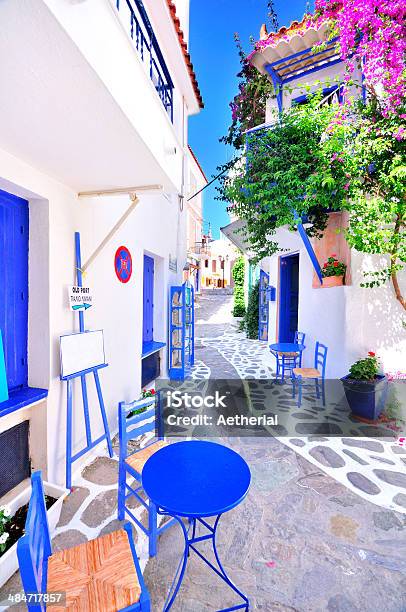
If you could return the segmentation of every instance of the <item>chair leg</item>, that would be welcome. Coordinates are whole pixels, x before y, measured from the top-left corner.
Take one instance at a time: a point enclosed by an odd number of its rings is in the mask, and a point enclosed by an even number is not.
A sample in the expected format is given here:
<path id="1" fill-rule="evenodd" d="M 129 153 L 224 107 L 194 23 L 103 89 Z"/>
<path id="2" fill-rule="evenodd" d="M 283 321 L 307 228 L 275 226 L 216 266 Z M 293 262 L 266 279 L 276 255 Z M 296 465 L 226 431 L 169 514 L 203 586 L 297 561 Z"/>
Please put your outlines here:
<path id="1" fill-rule="evenodd" d="M 119 464 L 118 493 L 118 520 L 124 520 L 125 516 L 125 503 L 126 481 L 126 471 L 122 461 L 121 460 Z"/>
<path id="2" fill-rule="evenodd" d="M 325 395 L 325 381 L 323 377 L 322 382 L 322 398 L 323 406 L 327 405 L 326 404 Z"/>
<path id="3" fill-rule="evenodd" d="M 150 600 L 149 596 L 148 596 L 143 599 L 140 600 L 140 612 L 150 612 L 151 609 L 150 604 Z"/>
<path id="4" fill-rule="evenodd" d="M 292 398 L 294 399 L 296 395 L 296 381 L 294 377 L 292 375 L 291 381 L 292 379 Z"/>
<path id="5" fill-rule="evenodd" d="M 156 556 L 157 551 L 157 513 L 156 506 L 149 499 L 149 553 L 150 557 Z"/>
<path id="6" fill-rule="evenodd" d="M 284 382 L 285 370 L 285 358 L 286 357 L 282 356 L 282 382 Z"/>
<path id="7" fill-rule="evenodd" d="M 316 391 L 317 399 L 321 398 L 320 397 L 320 395 L 319 382 L 317 378 L 315 380 Z"/>
<path id="8" fill-rule="evenodd" d="M 300 380 L 298 383 L 298 405 L 299 409 L 301 407 L 302 399 L 302 383 Z"/>

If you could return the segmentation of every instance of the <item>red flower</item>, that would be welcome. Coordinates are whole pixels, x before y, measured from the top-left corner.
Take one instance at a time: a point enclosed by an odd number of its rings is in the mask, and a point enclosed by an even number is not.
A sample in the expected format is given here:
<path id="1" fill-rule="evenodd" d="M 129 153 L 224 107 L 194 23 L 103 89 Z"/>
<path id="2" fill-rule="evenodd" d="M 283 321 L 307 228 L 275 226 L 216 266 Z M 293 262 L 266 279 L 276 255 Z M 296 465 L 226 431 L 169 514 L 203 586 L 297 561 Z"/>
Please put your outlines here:
<path id="1" fill-rule="evenodd" d="M 336 261 L 333 263 L 334 267 L 337 267 L 339 264 L 340 263 Z"/>
<path id="2" fill-rule="evenodd" d="M 376 355 L 376 353 L 371 351 L 369 351 L 368 354 L 368 356 L 373 357 L 377 356 Z"/>
<path id="3" fill-rule="evenodd" d="M 326 268 L 328 264 L 326 262 L 323 267 Z"/>
<path id="4" fill-rule="evenodd" d="M 334 253 L 335 254 L 331 254 L 331 257 L 335 257 L 338 256 Z"/>
<path id="5" fill-rule="evenodd" d="M 152 396 L 153 395 L 157 392 L 153 389 L 151 391 Z"/>

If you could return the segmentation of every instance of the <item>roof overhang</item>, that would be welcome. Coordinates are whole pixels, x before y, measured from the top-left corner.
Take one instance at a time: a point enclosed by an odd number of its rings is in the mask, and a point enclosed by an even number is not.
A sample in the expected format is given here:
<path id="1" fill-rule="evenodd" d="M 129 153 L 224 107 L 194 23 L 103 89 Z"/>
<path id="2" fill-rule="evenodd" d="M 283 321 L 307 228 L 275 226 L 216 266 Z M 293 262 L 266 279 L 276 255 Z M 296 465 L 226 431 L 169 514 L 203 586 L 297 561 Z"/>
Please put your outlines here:
<path id="1" fill-rule="evenodd" d="M 290 35 L 288 29 L 283 38 L 278 38 L 271 34 L 268 39 L 258 42 L 256 51 L 250 55 L 250 62 L 263 74 L 268 74 L 275 85 L 282 85 L 290 82 L 326 67 L 342 62 L 337 44 L 337 39 L 327 40 L 329 28 L 325 22 L 318 25 L 310 26 L 302 32 Z M 323 43 L 322 49 L 313 51 L 314 47 Z"/>

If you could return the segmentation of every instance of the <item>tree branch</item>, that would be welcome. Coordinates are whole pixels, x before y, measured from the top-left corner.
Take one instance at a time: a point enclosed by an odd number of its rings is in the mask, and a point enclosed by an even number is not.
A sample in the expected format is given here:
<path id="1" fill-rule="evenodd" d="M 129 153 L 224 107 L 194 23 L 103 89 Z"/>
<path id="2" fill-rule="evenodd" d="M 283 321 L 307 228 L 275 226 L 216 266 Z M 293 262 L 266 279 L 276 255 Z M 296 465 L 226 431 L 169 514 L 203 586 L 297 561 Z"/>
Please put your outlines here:
<path id="1" fill-rule="evenodd" d="M 391 279 L 394 289 L 396 298 L 400 303 L 406 311 L 406 301 L 402 294 L 399 284 L 397 276 L 396 262 L 397 258 L 397 249 L 395 245 L 394 250 L 391 255 Z M 394 230 L 394 235 L 398 235 L 403 224 L 402 219 L 398 213 L 397 217 Z M 396 246 L 396 240 L 395 243 Z"/>

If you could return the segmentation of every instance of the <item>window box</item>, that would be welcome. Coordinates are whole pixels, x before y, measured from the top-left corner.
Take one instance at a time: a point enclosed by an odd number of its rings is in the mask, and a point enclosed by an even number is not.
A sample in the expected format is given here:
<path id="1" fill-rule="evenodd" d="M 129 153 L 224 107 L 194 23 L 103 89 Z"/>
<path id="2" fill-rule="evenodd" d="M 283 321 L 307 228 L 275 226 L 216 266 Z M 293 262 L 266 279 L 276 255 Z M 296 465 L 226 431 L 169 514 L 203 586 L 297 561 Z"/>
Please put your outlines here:
<path id="1" fill-rule="evenodd" d="M 44 481 L 44 494 L 56 498 L 56 502 L 47 510 L 47 514 L 51 538 L 59 521 L 63 502 L 68 493 L 68 490 L 57 485 Z M 17 541 L 10 549 L 0 556 L 0 587 L 18 570 L 17 546 Z M 31 484 L 28 480 L 26 486 L 16 496 L 11 502 L 7 504 L 10 508 L 13 516 L 18 509 L 29 502 L 31 494 Z"/>

